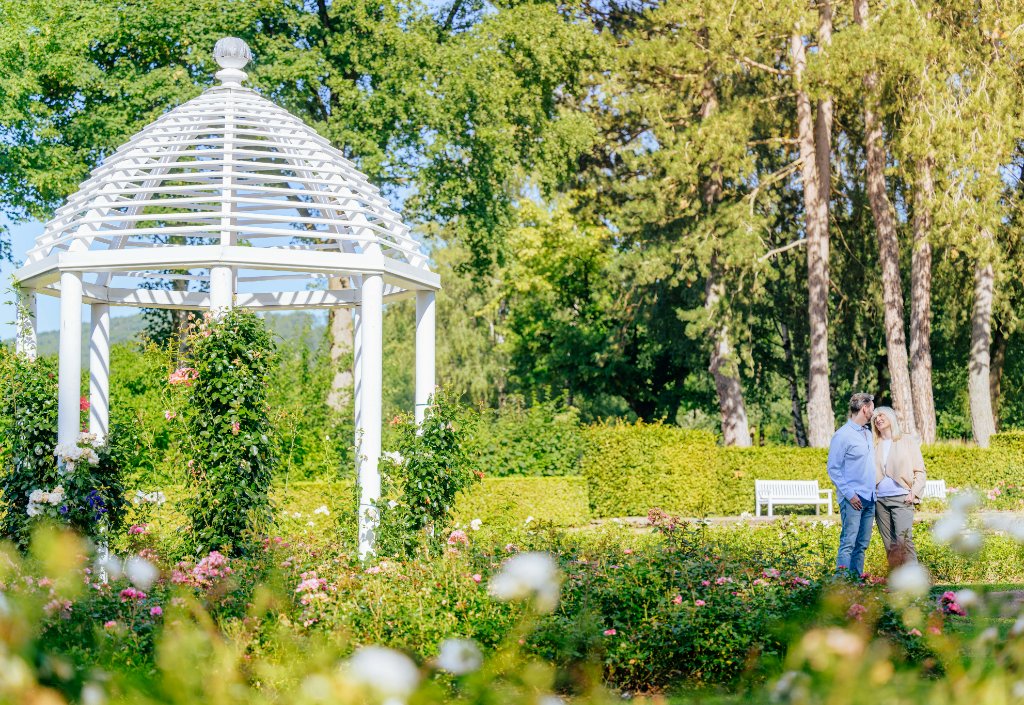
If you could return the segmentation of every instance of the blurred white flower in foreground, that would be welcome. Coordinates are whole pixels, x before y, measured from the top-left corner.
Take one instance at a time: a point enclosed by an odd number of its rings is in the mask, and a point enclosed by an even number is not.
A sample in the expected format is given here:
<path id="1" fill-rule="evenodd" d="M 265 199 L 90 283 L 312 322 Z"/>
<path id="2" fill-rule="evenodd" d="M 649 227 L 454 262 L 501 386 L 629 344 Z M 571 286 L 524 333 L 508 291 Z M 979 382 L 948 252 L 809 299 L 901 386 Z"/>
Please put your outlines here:
<path id="1" fill-rule="evenodd" d="M 918 563 L 908 563 L 894 570 L 888 578 L 888 586 L 891 592 L 908 597 L 920 597 L 926 595 L 931 586 L 931 582 L 926 569 Z"/>
<path id="2" fill-rule="evenodd" d="M 556 564 L 549 554 L 538 552 L 529 552 L 516 555 L 507 561 L 501 571 L 490 582 L 489 591 L 492 596 L 503 601 L 526 599 L 532 599 L 537 610 L 541 612 L 552 612 L 558 604 L 560 581 Z"/>
<path id="3" fill-rule="evenodd" d="M 124 572 L 132 583 L 138 588 L 142 590 L 147 590 L 153 585 L 159 574 L 158 569 L 150 562 L 138 556 L 134 556 L 125 561 Z"/>
<path id="4" fill-rule="evenodd" d="M 483 657 L 479 648 L 474 641 L 467 639 L 449 638 L 441 644 L 436 663 L 439 668 L 454 675 L 464 675 L 476 671 L 482 665 Z"/>
<path id="5" fill-rule="evenodd" d="M 124 567 L 120 558 L 112 553 L 107 556 L 97 561 L 97 568 L 100 573 L 105 572 L 108 579 L 116 581 L 122 576 Z"/>
<path id="6" fill-rule="evenodd" d="M 405 702 L 417 687 L 420 677 L 419 671 L 411 659 L 403 653 L 388 648 L 377 646 L 369 646 L 358 649 L 347 662 L 344 670 L 352 682 L 362 686 L 386 705 L 397 705 Z"/>
<path id="7" fill-rule="evenodd" d="M 478 531 L 482 525 L 482 520 L 478 518 L 474 518 L 469 525 L 470 529 L 474 531 Z"/>

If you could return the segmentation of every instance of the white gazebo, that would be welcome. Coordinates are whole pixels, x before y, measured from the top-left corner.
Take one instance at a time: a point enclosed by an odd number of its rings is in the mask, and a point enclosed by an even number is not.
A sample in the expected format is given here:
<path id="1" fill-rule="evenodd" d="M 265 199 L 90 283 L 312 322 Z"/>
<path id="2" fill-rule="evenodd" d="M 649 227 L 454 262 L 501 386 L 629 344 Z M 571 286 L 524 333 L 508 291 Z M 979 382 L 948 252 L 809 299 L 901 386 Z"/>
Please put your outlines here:
<path id="1" fill-rule="evenodd" d="M 251 53 L 242 39 L 224 38 L 215 45 L 219 84 L 154 121 L 108 157 L 55 214 L 15 275 L 21 287 L 18 350 L 34 356 L 36 294 L 60 297 L 60 331 L 58 443 L 76 443 L 79 434 L 82 305 L 90 305 L 90 432 L 107 435 L 109 418 L 109 306 L 222 311 L 234 306 L 258 310 L 352 308 L 354 334 L 355 423 L 358 446 L 357 478 L 360 487 L 359 554 L 372 552 L 377 518 L 371 504 L 379 498 L 382 409 L 382 322 L 384 302 L 416 296 L 415 420 L 420 421 L 435 383 L 435 295 L 441 278 L 430 270 L 425 253 L 376 187 L 340 152 L 299 119 L 242 85 Z"/>

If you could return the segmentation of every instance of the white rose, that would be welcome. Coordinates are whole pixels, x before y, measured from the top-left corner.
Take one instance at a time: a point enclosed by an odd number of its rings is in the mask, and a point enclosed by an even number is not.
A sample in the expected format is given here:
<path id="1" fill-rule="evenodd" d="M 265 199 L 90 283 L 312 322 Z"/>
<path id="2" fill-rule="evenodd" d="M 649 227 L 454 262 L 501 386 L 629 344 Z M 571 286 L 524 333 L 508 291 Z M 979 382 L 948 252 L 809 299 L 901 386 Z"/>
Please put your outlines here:
<path id="1" fill-rule="evenodd" d="M 481 651 L 474 641 L 467 639 L 459 639 L 454 638 L 445 640 L 441 645 L 436 662 L 439 668 L 454 675 L 464 675 L 478 670 L 482 664 L 483 658 Z"/>
<path id="2" fill-rule="evenodd" d="M 158 569 L 150 562 L 138 556 L 133 556 L 126 561 L 124 565 L 124 570 L 130 581 L 138 588 L 142 590 L 148 590 L 153 584 L 159 575 Z"/>
<path id="3" fill-rule="evenodd" d="M 415 691 L 420 679 L 419 670 L 410 658 L 402 653 L 388 648 L 377 646 L 369 646 L 358 649 L 347 662 L 345 670 L 351 680 L 365 688 L 384 701 L 403 702 Z"/>
<path id="4" fill-rule="evenodd" d="M 535 607 L 542 612 L 552 612 L 557 605 L 560 589 L 560 580 L 556 564 L 549 554 L 538 552 L 530 552 L 517 555 L 506 562 L 501 572 L 492 578 L 488 589 L 492 596 L 503 601 L 526 599 L 533 599 Z"/>
<path id="5" fill-rule="evenodd" d="M 33 503 L 39 503 L 43 502 L 44 493 L 41 489 L 36 489 L 31 491 L 29 495 L 29 501 Z"/>
<path id="6" fill-rule="evenodd" d="M 29 517 L 34 517 L 42 513 L 42 509 L 40 505 L 34 502 L 30 502 L 27 507 L 26 512 Z"/>
<path id="7" fill-rule="evenodd" d="M 891 573 L 888 580 L 889 591 L 908 597 L 920 597 L 926 595 L 931 586 L 931 582 L 926 569 L 918 563 L 908 563 L 898 568 Z"/>
<path id="8" fill-rule="evenodd" d="M 469 526 L 472 531 L 477 531 L 481 528 L 482 524 L 482 519 L 476 518 L 470 522 Z"/>

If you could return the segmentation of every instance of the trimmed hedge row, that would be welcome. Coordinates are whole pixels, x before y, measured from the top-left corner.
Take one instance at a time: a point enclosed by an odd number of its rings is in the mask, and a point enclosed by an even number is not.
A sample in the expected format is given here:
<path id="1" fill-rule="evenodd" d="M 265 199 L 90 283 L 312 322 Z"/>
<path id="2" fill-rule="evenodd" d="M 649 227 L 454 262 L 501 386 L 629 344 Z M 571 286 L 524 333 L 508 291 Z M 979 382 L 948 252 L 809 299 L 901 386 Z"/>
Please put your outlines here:
<path id="1" fill-rule="evenodd" d="M 789 447 L 725 448 L 717 446 L 712 434 L 657 424 L 636 424 L 612 423 L 587 428 L 588 446 L 581 468 L 587 479 L 591 505 L 595 517 L 644 515 L 651 506 L 688 516 L 733 515 L 754 511 L 753 487 L 755 479 L 817 479 L 823 488 L 833 487 L 826 471 L 827 450 Z M 994 435 L 991 449 L 945 444 L 926 447 L 923 452 L 930 479 L 945 479 L 948 487 L 994 488 L 998 483 L 1024 484 L 1024 434 L 1017 432 Z"/>

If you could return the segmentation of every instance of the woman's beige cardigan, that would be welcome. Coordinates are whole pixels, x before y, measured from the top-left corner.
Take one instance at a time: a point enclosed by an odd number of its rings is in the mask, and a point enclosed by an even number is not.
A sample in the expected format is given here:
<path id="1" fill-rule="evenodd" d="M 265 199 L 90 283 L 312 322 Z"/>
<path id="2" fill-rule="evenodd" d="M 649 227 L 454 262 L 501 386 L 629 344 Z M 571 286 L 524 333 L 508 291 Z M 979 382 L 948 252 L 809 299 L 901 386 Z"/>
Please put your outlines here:
<path id="1" fill-rule="evenodd" d="M 881 441 L 877 442 L 875 449 L 876 485 L 887 475 L 899 485 L 905 488 L 912 493 L 914 503 L 919 503 L 923 495 L 926 481 L 926 474 L 924 460 L 921 451 L 921 444 L 918 438 L 905 435 L 897 441 L 893 441 L 885 467 L 883 470 L 883 449 Z"/>

